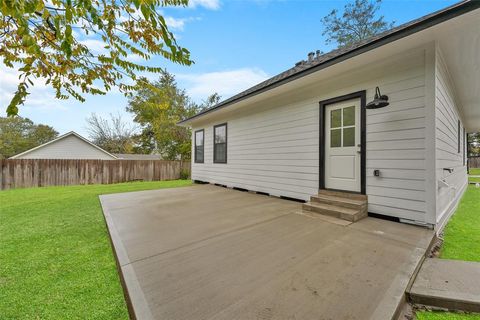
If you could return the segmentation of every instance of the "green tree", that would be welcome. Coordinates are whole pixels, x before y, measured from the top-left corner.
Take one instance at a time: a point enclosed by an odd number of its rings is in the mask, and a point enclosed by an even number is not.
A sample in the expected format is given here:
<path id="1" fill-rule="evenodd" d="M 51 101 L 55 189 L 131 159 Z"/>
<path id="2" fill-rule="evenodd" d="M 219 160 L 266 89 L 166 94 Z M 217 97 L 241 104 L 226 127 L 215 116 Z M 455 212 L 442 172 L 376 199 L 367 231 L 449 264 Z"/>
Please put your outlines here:
<path id="1" fill-rule="evenodd" d="M 200 110 L 200 106 L 191 101 L 184 90 L 179 88 L 175 80 L 174 76 L 166 71 L 162 71 L 159 80 L 150 83 L 146 78 L 141 79 L 134 94 L 129 100 L 127 111 L 134 113 L 134 121 L 140 125 L 142 130 L 140 137 L 141 143 L 148 150 L 141 150 L 146 153 L 157 152 L 165 159 L 189 159 L 191 154 L 191 131 L 187 128 L 177 126 L 177 123 L 181 120 L 194 115 Z"/>
<path id="2" fill-rule="evenodd" d="M 473 156 L 480 156 L 480 132 L 476 132 L 478 133 L 473 133 L 467 134 L 467 144 L 468 156 L 472 157 Z"/>
<path id="3" fill-rule="evenodd" d="M 7 115 L 18 115 L 18 106 L 24 103 L 28 95 L 29 87 L 34 85 L 33 79 L 44 79 L 46 84 L 54 88 L 57 99 L 67 99 L 71 97 L 84 102 L 83 94 L 104 94 L 114 86 L 118 86 L 121 91 L 128 95 L 134 88 L 129 81 L 137 79 L 136 73 L 145 71 L 152 72 L 161 72 L 160 68 L 132 62 L 131 55 L 135 55 L 147 60 L 153 55 L 160 55 L 173 62 L 188 65 L 192 64 L 189 51 L 178 45 L 173 34 L 169 30 L 164 18 L 161 14 L 161 7 L 170 6 L 188 6 L 188 0 L 124 0 L 120 1 L 76 0 L 0 0 L 0 58 L 7 67 L 16 68 L 20 73 L 18 87 L 7 108 Z M 104 44 L 102 52 L 96 52 L 83 40 L 92 40 L 100 41 Z"/>
<path id="4" fill-rule="evenodd" d="M 209 96 L 201 103 L 199 107 L 200 111 L 204 111 L 213 107 L 218 104 L 221 100 L 221 96 L 217 93 L 215 92 Z"/>
<path id="5" fill-rule="evenodd" d="M 123 120 L 120 114 L 110 114 L 110 120 L 93 113 L 86 119 L 87 125 L 87 129 L 90 138 L 94 144 L 111 153 L 133 153 L 135 145 L 135 128 Z"/>
<path id="6" fill-rule="evenodd" d="M 322 35 L 327 36 L 326 43 L 335 43 L 340 47 L 348 46 L 360 41 L 371 37 L 389 29 L 394 26 L 394 22 L 386 22 L 384 16 L 378 16 L 377 13 L 380 8 L 381 0 L 356 0 L 353 2 L 347 3 L 344 7 L 343 13 L 340 16 L 337 9 L 332 10 L 330 14 L 324 17 L 321 21 L 325 29 Z"/>
<path id="7" fill-rule="evenodd" d="M 59 133 L 49 126 L 40 124 L 35 124 L 29 119 L 16 116 L 14 117 L 0 117 L 0 158 L 8 158 L 49 141 L 57 137 Z"/>

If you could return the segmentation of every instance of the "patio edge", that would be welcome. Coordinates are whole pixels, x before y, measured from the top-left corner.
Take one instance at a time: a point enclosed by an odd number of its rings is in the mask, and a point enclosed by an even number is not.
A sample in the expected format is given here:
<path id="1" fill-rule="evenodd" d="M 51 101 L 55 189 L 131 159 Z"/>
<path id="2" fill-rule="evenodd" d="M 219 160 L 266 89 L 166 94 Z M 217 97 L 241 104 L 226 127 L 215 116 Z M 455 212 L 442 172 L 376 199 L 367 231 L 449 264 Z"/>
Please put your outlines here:
<path id="1" fill-rule="evenodd" d="M 100 195 L 99 199 L 113 254 L 115 259 L 117 272 L 119 276 L 130 320 L 137 320 L 141 319 L 150 320 L 154 319 L 144 295 L 139 285 L 137 277 L 134 270 L 130 265 L 130 261 L 111 216 L 107 209 L 105 211 L 103 204 L 103 198 L 109 195 Z"/>

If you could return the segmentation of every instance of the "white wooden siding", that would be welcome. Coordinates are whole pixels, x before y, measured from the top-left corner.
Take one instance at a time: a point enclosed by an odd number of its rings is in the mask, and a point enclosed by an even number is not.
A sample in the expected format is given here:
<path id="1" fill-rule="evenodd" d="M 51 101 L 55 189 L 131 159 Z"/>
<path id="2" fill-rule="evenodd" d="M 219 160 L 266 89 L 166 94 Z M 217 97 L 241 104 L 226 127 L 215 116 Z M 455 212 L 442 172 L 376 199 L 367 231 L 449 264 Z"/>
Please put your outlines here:
<path id="1" fill-rule="evenodd" d="M 68 135 L 63 138 L 41 147 L 26 153 L 15 158 L 19 159 L 88 159 L 111 160 L 114 158 L 105 153 L 74 135 Z"/>
<path id="2" fill-rule="evenodd" d="M 228 120 L 227 164 L 213 164 L 213 126 L 216 122 L 204 127 L 205 131 L 205 164 L 193 164 L 192 179 L 222 184 L 257 191 L 267 192 L 273 195 L 304 199 L 318 191 L 318 106 L 311 104 L 300 104 L 280 107 L 262 111 L 252 114 L 248 114 Z"/>
<path id="3" fill-rule="evenodd" d="M 467 183 L 466 163 L 464 166 L 464 147 L 463 123 L 460 111 L 460 106 L 455 93 L 455 88 L 449 75 L 447 66 L 442 57 L 441 51 L 437 47 L 436 58 L 435 86 L 436 98 L 435 102 L 436 128 L 436 176 L 437 180 L 444 179 L 452 188 L 437 186 L 437 223 L 443 221 L 451 214 L 457 203 Z M 458 152 L 458 123 L 459 119 L 461 124 L 460 129 L 460 152 Z M 451 168 L 454 170 L 451 174 L 443 168 Z"/>
<path id="4" fill-rule="evenodd" d="M 194 125 L 193 130 L 205 129 L 205 164 L 192 163 L 192 179 L 252 190 L 266 192 L 272 195 L 290 197 L 307 200 L 319 190 L 319 101 L 362 90 L 367 90 L 367 101 L 373 100 L 375 86 L 390 97 L 390 106 L 377 110 L 367 110 L 367 169 L 366 190 L 369 197 L 369 212 L 420 221 L 424 221 L 427 208 L 425 201 L 426 180 L 425 145 L 425 49 L 421 48 L 363 68 L 288 95 L 284 101 L 291 101 L 293 95 L 298 98 L 296 102 L 266 106 L 259 105 L 244 112 L 199 125 Z M 228 121 L 228 164 L 213 164 L 213 125 Z M 373 177 L 373 169 L 381 170 L 381 177 Z"/>

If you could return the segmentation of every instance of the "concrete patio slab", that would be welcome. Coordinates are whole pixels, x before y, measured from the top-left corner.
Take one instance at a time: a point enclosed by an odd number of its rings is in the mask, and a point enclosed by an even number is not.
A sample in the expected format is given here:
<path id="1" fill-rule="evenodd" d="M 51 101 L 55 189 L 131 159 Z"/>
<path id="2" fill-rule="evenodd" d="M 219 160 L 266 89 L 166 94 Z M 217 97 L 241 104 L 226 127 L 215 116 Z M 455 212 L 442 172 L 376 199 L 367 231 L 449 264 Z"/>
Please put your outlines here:
<path id="1" fill-rule="evenodd" d="M 473 312 L 480 312 L 480 263 L 455 260 L 439 259 L 432 258 L 425 260 L 413 284 L 409 294 L 413 302 L 421 304 L 454 310 L 468 311 Z"/>
<path id="2" fill-rule="evenodd" d="M 208 185 L 100 196 L 114 248 L 137 319 L 392 319 L 403 299 L 408 282 L 422 259 L 433 236 L 433 231 L 418 227 L 371 218 L 352 224 L 346 224 L 313 215 L 302 214 L 300 203 Z"/>

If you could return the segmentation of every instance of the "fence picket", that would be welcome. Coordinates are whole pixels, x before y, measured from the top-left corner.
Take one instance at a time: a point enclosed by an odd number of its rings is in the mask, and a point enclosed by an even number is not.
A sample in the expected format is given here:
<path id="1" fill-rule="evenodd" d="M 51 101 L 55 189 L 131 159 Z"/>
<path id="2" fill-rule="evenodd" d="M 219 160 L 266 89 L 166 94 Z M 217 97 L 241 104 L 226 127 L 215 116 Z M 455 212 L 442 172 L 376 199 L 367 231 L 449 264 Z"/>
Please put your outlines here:
<path id="1" fill-rule="evenodd" d="M 480 168 L 480 156 L 476 156 L 474 157 L 469 157 L 468 159 L 468 163 L 470 168 Z"/>
<path id="2" fill-rule="evenodd" d="M 0 190 L 19 188 L 64 185 L 95 184 L 107 184 L 139 180 L 148 181 L 155 181 L 179 179 L 182 170 L 190 173 L 190 162 L 159 160 L 90 160 L 80 159 L 76 160 L 66 159 L 0 159 Z"/>

